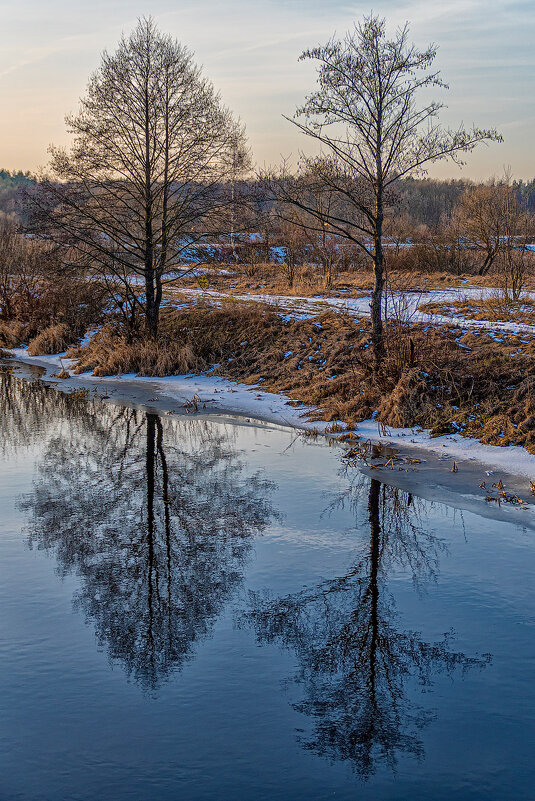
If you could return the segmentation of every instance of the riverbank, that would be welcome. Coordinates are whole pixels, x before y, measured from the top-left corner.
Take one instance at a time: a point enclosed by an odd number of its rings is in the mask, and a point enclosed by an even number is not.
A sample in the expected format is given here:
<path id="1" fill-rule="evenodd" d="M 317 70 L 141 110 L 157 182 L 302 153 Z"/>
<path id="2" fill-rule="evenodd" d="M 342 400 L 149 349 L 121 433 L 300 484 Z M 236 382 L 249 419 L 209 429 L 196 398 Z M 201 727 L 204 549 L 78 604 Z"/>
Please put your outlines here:
<path id="1" fill-rule="evenodd" d="M 137 407 L 165 414 L 199 416 L 214 418 L 228 417 L 241 425 L 271 425 L 294 429 L 296 436 L 325 436 L 347 450 L 347 457 L 359 462 L 361 470 L 386 482 L 414 492 L 429 500 L 442 500 L 463 509 L 477 509 L 478 513 L 495 519 L 532 518 L 534 499 L 530 490 L 530 480 L 535 479 L 535 457 L 520 446 L 490 446 L 457 434 L 431 437 L 430 432 L 413 428 L 388 428 L 372 420 L 361 421 L 353 432 L 346 432 L 341 424 L 335 432 L 331 423 L 306 419 L 315 412 L 312 407 L 296 406 L 282 393 L 265 392 L 259 385 L 250 386 L 211 374 L 175 376 L 158 378 L 130 375 L 98 377 L 87 373 L 63 379 L 56 377 L 62 368 L 73 366 L 62 355 L 28 357 L 24 349 L 13 350 L 14 361 L 9 362 L 25 377 L 23 365 L 27 367 L 26 378 L 38 373 L 41 380 L 63 392 L 88 392 L 108 402 Z"/>
<path id="2" fill-rule="evenodd" d="M 386 319 L 386 351 L 379 372 L 371 346 L 370 320 L 365 316 L 355 318 L 346 307 L 310 308 L 306 314 L 296 314 L 291 309 L 267 304 L 260 298 L 197 296 L 189 301 L 163 307 L 157 339 L 129 333 L 117 319 L 90 329 L 81 338 L 61 325 L 50 326 L 29 342 L 24 355 L 56 354 L 64 350 L 71 359 L 71 372 L 109 378 L 119 375 L 134 375 L 175 381 L 191 375 L 207 375 L 237 382 L 222 390 L 236 395 L 236 386 L 246 385 L 246 399 L 233 398 L 233 407 L 240 402 L 240 412 L 262 417 L 274 413 L 292 425 L 301 423 L 302 412 L 320 430 L 357 429 L 363 422 L 380 421 L 378 435 L 384 435 L 385 427 L 399 438 L 427 432 L 426 447 L 438 436 L 461 437 L 455 454 L 464 457 L 465 437 L 499 449 L 496 454 L 500 460 L 504 446 L 515 446 L 535 454 L 535 335 L 528 330 L 509 331 L 504 320 L 483 328 L 481 319 L 448 324 L 406 320 L 405 313 L 415 313 L 416 298 L 404 296 L 405 311 L 390 304 L 390 314 Z M 259 394 L 260 403 L 251 412 L 249 387 L 255 395 L 261 388 L 269 394 Z M 16 338 L 4 343 L 4 347 L 23 348 L 21 330 Z M 210 386 L 207 403 L 212 403 L 220 388 Z M 273 409 L 273 397 L 284 397 L 283 403 Z M 532 479 L 531 463 L 521 471 Z M 511 452 L 503 464 L 508 469 Z"/>

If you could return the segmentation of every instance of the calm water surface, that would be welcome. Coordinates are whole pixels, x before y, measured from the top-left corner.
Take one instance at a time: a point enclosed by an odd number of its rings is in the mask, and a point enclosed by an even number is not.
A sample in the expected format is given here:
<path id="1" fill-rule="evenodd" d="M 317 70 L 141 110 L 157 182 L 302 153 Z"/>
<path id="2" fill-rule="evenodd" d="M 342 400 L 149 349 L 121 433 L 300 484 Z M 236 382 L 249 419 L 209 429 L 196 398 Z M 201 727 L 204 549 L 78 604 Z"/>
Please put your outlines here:
<path id="1" fill-rule="evenodd" d="M 535 795 L 534 569 L 535 532 L 427 501 L 344 467 L 339 450 L 272 427 L 154 415 L 63 393 L 0 374 L 0 706 L 0 798 L 4 801 L 189 801 L 365 799 L 534 801 Z"/>

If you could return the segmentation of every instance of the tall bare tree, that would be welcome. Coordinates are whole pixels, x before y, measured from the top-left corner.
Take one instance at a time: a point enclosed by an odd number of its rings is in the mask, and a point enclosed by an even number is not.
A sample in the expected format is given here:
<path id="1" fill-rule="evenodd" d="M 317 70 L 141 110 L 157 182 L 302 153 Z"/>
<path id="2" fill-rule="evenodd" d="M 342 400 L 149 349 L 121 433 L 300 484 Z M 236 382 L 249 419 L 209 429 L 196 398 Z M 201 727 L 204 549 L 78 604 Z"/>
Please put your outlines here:
<path id="1" fill-rule="evenodd" d="M 217 230 L 217 215 L 229 203 L 224 188 L 245 167 L 248 158 L 243 128 L 222 104 L 219 95 L 194 63 L 190 52 L 175 40 L 159 32 L 152 20 L 143 18 L 130 36 L 122 38 L 115 53 L 103 53 L 100 68 L 92 75 L 78 113 L 65 119 L 74 141 L 70 150 L 51 148 L 51 175 L 32 196 L 35 204 L 34 226 L 41 235 L 69 246 L 73 261 L 123 285 L 129 302 L 143 312 L 149 335 L 156 336 L 164 278 L 178 269 L 207 232 Z M 145 288 L 144 297 L 131 288 L 142 280 Z"/>
<path id="2" fill-rule="evenodd" d="M 429 163 L 448 158 L 461 164 L 461 154 L 471 151 L 480 141 L 502 141 L 496 131 L 476 128 L 465 130 L 462 126 L 454 130 L 443 128 L 436 120 L 443 103 L 425 100 L 419 105 L 417 101 L 421 91 L 432 87 L 447 88 L 437 72 L 429 72 L 438 50 L 433 44 L 421 52 L 408 40 L 408 24 L 397 31 L 392 39 L 387 38 L 385 20 L 371 14 L 348 32 L 343 40 L 332 39 L 326 44 L 304 52 L 300 59 L 317 61 L 317 90 L 308 96 L 291 121 L 306 135 L 320 143 L 322 151 L 320 157 L 303 159 L 302 170 L 315 173 L 316 180 L 337 199 L 330 204 L 328 223 L 332 232 L 356 244 L 373 262 L 375 282 L 371 306 L 373 344 L 377 366 L 381 362 L 385 348 L 382 314 L 382 299 L 384 286 L 383 226 L 386 212 L 394 199 L 395 184 L 403 177 L 424 173 Z M 293 182 L 284 177 L 278 183 L 281 200 L 307 210 L 319 228 L 324 224 L 323 214 L 299 190 L 299 180 Z"/>

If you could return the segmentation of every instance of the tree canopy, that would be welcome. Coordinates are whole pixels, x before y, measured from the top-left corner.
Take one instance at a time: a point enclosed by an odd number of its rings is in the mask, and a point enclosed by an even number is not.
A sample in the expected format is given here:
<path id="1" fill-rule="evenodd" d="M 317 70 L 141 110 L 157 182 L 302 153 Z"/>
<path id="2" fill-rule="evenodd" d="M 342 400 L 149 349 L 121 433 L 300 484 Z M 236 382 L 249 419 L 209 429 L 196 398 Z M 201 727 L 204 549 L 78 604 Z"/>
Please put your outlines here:
<path id="1" fill-rule="evenodd" d="M 202 75 L 189 50 L 169 36 L 160 33 L 150 18 L 140 20 L 135 30 L 121 40 L 115 54 L 103 53 L 100 67 L 91 77 L 77 113 L 65 118 L 74 143 L 70 149 L 51 147 L 50 177 L 34 195 L 36 228 L 43 235 L 68 246 L 75 261 L 123 284 L 130 302 L 141 307 L 150 333 L 156 335 L 163 280 L 184 261 L 185 253 L 208 230 L 218 229 L 228 200 L 222 188 L 247 165 L 244 129 L 232 116 L 209 81 Z M 140 276 L 146 289 L 144 299 L 131 290 L 133 276 Z"/>

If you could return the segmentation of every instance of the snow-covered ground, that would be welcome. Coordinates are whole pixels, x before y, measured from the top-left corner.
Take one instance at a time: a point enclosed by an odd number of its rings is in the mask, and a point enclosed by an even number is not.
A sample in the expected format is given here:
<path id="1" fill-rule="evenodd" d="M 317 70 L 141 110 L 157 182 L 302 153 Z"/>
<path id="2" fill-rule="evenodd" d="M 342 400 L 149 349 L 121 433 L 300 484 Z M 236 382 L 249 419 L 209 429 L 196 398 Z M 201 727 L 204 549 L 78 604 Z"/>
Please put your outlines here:
<path id="1" fill-rule="evenodd" d="M 310 422 L 306 417 L 315 410 L 304 406 L 293 407 L 285 395 L 266 392 L 258 385 L 252 387 L 209 374 L 158 378 L 137 376 L 132 374 L 115 377 L 96 377 L 86 373 L 58 383 L 60 389 L 83 387 L 96 388 L 100 392 L 122 401 L 129 400 L 144 405 L 153 405 L 162 410 L 182 406 L 198 396 L 197 409 L 205 414 L 218 413 L 234 414 L 299 429 L 314 429 L 323 432 L 332 424 L 321 422 Z M 429 451 L 446 462 L 455 460 L 459 463 L 481 464 L 483 468 L 499 470 L 505 473 L 535 480 L 535 457 L 519 446 L 498 447 L 482 444 L 474 439 L 465 438 L 457 434 L 431 438 L 429 430 L 385 428 L 372 419 L 359 423 L 356 433 L 366 441 L 388 443 L 397 448 Z M 46 377 L 50 378 L 64 366 L 68 368 L 71 363 L 60 355 L 29 357 L 24 349 L 14 349 L 13 354 L 18 361 L 46 369 Z"/>
<path id="2" fill-rule="evenodd" d="M 512 321 L 475 320 L 456 314 L 436 314 L 422 311 L 418 308 L 425 303 L 450 303 L 465 299 L 475 301 L 483 300 L 498 294 L 498 290 L 493 288 L 463 288 L 422 292 L 392 293 L 386 296 L 385 300 L 387 316 L 408 322 L 434 325 L 455 324 L 467 329 L 481 329 L 497 333 L 524 333 L 535 334 L 535 326 Z M 359 298 L 330 297 L 326 295 L 319 295 L 311 297 L 262 294 L 231 294 L 207 289 L 186 288 L 177 290 L 178 295 L 188 298 L 202 298 L 217 303 L 224 299 L 232 299 L 240 301 L 260 302 L 277 307 L 284 316 L 301 319 L 318 314 L 327 309 L 342 311 L 356 317 L 368 316 L 370 312 L 371 296 L 367 295 Z"/>
<path id="3" fill-rule="evenodd" d="M 455 314 L 450 315 L 430 313 L 419 310 L 419 306 L 430 303 L 450 303 L 463 299 L 470 299 L 476 301 L 490 297 L 498 292 L 493 289 L 472 288 L 466 289 L 438 290 L 427 292 L 393 293 L 386 298 L 387 314 L 390 318 L 397 317 L 407 321 L 434 324 L 461 324 L 467 328 L 486 329 L 495 329 L 515 333 L 521 331 L 535 333 L 535 325 L 531 325 L 514 322 L 475 320 Z M 297 318 L 317 314 L 326 309 L 343 311 L 357 317 L 367 316 L 370 312 L 371 296 L 367 295 L 359 298 L 330 297 L 326 295 L 310 297 L 261 294 L 246 294 L 234 295 L 210 290 L 194 289 L 182 289 L 179 293 L 191 297 L 203 297 L 217 301 L 228 298 L 244 301 L 261 302 L 275 306 L 289 316 Z"/>
<path id="4" fill-rule="evenodd" d="M 502 447 L 482 444 L 476 439 L 464 437 L 459 434 L 431 437 L 429 431 L 416 428 L 397 429 L 388 427 L 382 432 L 376 421 L 370 419 L 359 423 L 357 433 L 363 438 L 390 444 L 401 449 L 412 448 L 429 450 L 445 461 L 462 461 L 478 462 L 508 473 L 535 479 L 535 455 L 530 454 L 525 448 L 518 446 L 508 446 Z"/>
<path id="5" fill-rule="evenodd" d="M 303 406 L 295 407 L 291 405 L 285 395 L 266 392 L 261 390 L 260 385 L 251 386 L 234 382 L 212 374 L 169 376 L 163 378 L 140 376 L 133 374 L 124 374 L 120 376 L 97 377 L 89 373 L 73 376 L 67 383 L 59 382 L 60 388 L 90 384 L 96 387 L 105 388 L 106 393 L 123 386 L 146 388 L 150 390 L 149 395 L 163 396 L 181 404 L 189 403 L 195 395 L 199 398 L 198 404 L 199 410 L 209 413 L 224 412 L 253 417 L 257 419 L 298 428 L 316 428 L 323 431 L 329 423 L 309 423 L 304 415 L 313 410 Z M 46 378 L 52 377 L 61 370 L 62 366 L 68 369 L 72 367 L 74 361 L 65 358 L 63 354 L 48 356 L 44 355 L 33 357 L 27 355 L 26 349 L 20 348 L 10 350 L 17 361 L 46 369 Z"/>

